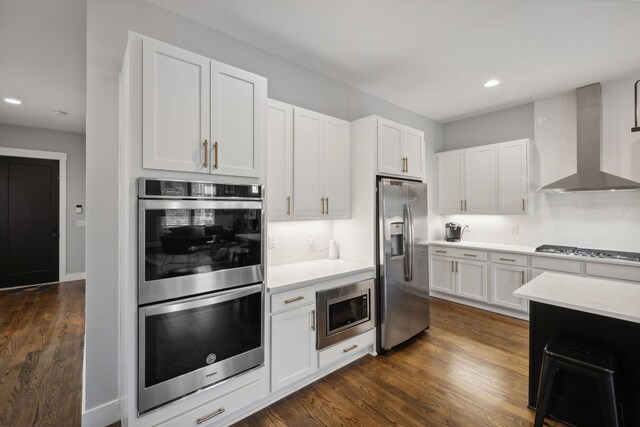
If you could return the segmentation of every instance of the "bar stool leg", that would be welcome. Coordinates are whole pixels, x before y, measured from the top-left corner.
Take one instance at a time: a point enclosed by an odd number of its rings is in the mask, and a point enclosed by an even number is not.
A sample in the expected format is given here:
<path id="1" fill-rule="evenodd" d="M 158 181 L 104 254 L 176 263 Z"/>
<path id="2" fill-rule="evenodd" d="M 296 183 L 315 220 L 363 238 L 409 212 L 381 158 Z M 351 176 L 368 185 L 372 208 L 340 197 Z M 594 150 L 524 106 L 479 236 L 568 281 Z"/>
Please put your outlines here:
<path id="1" fill-rule="evenodd" d="M 603 406 L 605 418 L 605 425 L 608 427 L 621 427 L 621 423 L 617 399 L 615 391 L 615 385 L 613 376 L 599 376 L 598 379 L 599 390 L 603 400 Z"/>
<path id="2" fill-rule="evenodd" d="M 549 408 L 550 401 L 554 393 L 556 383 L 556 379 L 559 368 L 557 363 L 545 355 L 543 360 L 539 383 L 537 400 L 534 427 L 542 427 Z"/>

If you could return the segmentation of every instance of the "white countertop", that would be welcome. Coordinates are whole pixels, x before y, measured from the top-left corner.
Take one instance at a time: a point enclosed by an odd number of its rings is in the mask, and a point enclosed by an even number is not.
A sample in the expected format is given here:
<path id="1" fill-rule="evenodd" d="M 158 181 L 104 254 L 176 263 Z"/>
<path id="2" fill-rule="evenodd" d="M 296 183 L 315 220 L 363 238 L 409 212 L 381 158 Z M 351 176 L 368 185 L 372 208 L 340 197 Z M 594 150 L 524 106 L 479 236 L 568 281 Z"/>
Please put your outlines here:
<path id="1" fill-rule="evenodd" d="M 640 323 L 640 284 L 622 282 L 546 272 L 532 280 L 515 291 L 512 295 L 524 299 L 613 318 Z"/>
<path id="2" fill-rule="evenodd" d="M 270 290 L 283 290 L 283 288 L 291 288 L 311 284 L 323 279 L 334 279 L 360 273 L 365 273 L 370 272 L 372 277 L 374 276 L 375 266 L 342 259 L 333 260 L 325 259 L 316 260 L 268 267 L 267 272 L 268 279 L 266 287 Z"/>
<path id="3" fill-rule="evenodd" d="M 429 241 L 430 245 L 446 246 L 451 247 L 486 250 L 493 251 L 513 253 L 518 253 L 543 257 L 550 257 L 568 260 L 588 262 L 596 262 L 640 267 L 640 262 L 601 258 L 596 258 L 568 255 L 539 252 L 535 252 L 535 247 L 515 245 L 488 243 L 467 241 L 457 242 L 449 242 L 442 240 Z"/>

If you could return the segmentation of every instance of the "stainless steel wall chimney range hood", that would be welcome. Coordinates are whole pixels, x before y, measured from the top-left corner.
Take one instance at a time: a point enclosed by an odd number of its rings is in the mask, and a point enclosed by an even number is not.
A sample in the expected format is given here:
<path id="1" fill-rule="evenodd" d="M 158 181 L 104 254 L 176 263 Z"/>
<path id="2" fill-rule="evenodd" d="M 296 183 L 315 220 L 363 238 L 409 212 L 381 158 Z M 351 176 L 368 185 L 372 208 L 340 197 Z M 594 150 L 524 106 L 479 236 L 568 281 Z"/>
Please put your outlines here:
<path id="1" fill-rule="evenodd" d="M 640 183 L 623 178 L 601 171 L 601 87 L 600 82 L 577 88 L 577 172 L 571 175 L 540 188 L 539 191 L 552 192 L 606 191 L 619 190 L 640 190 Z"/>

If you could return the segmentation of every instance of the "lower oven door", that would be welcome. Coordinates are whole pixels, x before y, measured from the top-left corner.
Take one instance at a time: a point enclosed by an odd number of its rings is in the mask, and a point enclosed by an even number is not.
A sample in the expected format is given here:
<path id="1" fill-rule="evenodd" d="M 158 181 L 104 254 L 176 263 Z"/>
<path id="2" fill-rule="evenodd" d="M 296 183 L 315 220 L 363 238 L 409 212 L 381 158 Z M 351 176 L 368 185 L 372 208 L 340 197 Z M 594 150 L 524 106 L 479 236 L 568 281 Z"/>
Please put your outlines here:
<path id="1" fill-rule="evenodd" d="M 206 296 L 148 306 L 139 308 L 138 414 L 142 414 L 161 405 L 264 363 L 263 284 L 215 293 Z"/>

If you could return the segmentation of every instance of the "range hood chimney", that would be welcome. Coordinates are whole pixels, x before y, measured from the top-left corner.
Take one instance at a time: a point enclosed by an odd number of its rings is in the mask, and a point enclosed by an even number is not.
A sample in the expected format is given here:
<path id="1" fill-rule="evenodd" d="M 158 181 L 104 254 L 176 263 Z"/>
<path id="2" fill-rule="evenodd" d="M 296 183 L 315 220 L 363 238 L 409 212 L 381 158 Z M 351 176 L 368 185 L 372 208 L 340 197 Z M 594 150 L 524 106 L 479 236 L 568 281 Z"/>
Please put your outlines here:
<path id="1" fill-rule="evenodd" d="M 540 188 L 539 191 L 552 192 L 606 191 L 617 190 L 640 190 L 640 183 L 629 180 L 601 171 L 601 87 L 600 82 L 577 88 L 577 172 L 564 178 Z"/>

